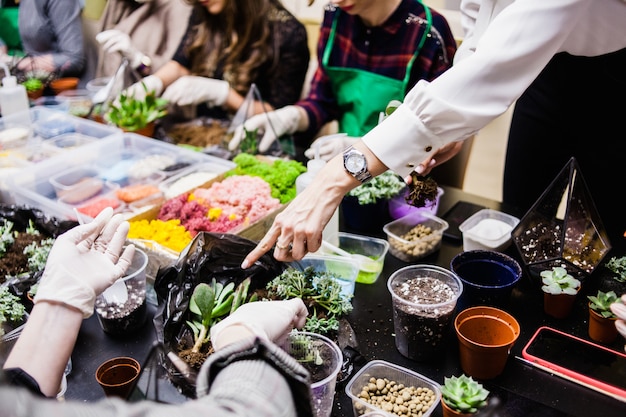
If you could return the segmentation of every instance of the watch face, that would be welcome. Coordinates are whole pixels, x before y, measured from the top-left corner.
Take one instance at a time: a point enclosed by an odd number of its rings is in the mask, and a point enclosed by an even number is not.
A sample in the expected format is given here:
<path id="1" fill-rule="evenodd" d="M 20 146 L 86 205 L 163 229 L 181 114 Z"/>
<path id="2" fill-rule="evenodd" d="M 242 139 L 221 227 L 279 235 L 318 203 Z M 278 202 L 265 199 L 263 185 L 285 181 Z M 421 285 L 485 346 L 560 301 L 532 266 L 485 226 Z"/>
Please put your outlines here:
<path id="1" fill-rule="evenodd" d="M 348 153 L 345 163 L 345 167 L 349 172 L 354 173 L 358 173 L 362 171 L 365 167 L 365 162 L 366 164 L 365 158 L 361 155 L 352 151 L 349 155 Z"/>

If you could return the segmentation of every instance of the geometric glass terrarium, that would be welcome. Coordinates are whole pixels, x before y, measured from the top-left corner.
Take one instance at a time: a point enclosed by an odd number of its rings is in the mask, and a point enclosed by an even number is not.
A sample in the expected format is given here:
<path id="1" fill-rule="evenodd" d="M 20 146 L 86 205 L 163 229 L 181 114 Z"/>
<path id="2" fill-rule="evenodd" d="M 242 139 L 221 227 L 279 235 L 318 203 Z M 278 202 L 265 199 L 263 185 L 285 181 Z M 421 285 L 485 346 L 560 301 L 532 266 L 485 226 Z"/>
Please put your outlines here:
<path id="1" fill-rule="evenodd" d="M 550 269 L 554 266 L 564 266 L 575 278 L 583 280 L 591 274 L 611 249 L 610 242 L 575 157 L 571 159 L 512 231 L 512 238 L 531 276 L 538 278 L 541 271 Z"/>

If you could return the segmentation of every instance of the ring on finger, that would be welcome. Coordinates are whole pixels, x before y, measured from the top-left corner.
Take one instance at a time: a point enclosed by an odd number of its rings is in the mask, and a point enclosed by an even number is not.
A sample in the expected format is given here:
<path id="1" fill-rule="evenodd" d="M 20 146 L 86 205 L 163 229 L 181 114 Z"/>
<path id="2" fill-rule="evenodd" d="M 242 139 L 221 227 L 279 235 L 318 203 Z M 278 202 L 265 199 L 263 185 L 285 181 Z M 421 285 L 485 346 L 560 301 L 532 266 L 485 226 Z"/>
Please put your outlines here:
<path id="1" fill-rule="evenodd" d="M 284 246 L 277 243 L 276 242 L 276 247 L 281 250 L 285 250 L 289 248 L 290 246 L 289 244 L 285 245 Z"/>

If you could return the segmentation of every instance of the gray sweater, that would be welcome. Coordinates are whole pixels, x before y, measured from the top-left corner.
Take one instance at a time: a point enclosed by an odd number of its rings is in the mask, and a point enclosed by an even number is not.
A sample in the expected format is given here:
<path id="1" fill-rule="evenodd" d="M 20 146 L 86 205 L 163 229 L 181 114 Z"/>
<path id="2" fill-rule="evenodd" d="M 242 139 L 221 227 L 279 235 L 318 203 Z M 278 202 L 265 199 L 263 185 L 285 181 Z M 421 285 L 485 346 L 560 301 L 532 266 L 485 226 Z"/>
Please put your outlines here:
<path id="1" fill-rule="evenodd" d="M 61 402 L 36 396 L 26 389 L 9 386 L 4 380 L 0 385 L 0 416 L 23 417 L 79 417 L 181 417 L 200 416 L 223 417 L 308 417 L 312 416 L 308 374 L 301 365 L 273 343 L 249 339 L 229 346 L 210 356 L 203 366 L 197 378 L 197 399 L 178 405 L 171 405 L 147 401 L 129 403 L 116 398 L 109 398 L 93 403 L 70 401 Z M 0 382 L 3 377 L 0 371 Z"/>
<path id="2" fill-rule="evenodd" d="M 81 15 L 81 8 L 79 0 L 21 0 L 19 7 L 19 15 L 18 24 L 24 52 L 29 55 L 35 55 L 52 54 L 57 72 L 64 76 L 80 76 L 85 66 L 85 59 Z"/>

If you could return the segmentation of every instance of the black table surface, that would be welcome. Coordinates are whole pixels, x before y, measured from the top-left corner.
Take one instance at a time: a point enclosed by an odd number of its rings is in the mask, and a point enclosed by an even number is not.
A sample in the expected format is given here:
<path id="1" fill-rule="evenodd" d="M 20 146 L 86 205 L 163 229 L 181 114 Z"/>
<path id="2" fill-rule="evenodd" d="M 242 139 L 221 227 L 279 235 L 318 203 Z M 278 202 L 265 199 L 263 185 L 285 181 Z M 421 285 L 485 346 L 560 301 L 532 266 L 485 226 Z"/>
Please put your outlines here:
<path id="1" fill-rule="evenodd" d="M 500 402 L 499 416 L 606 416 L 626 416 L 626 403 L 533 367 L 520 360 L 522 349 L 539 326 L 548 325 L 587 339 L 588 318 L 585 297 L 579 297 L 573 312 L 567 319 L 553 319 L 543 313 L 542 294 L 538 286 L 524 270 L 524 275 L 513 291 L 507 311 L 514 315 L 520 324 L 521 333 L 512 350 L 503 373 L 494 379 L 482 382 Z M 353 310 L 348 319 L 356 335 L 358 352 L 368 360 L 384 360 L 411 369 L 438 383 L 443 383 L 444 377 L 462 373 L 458 356 L 458 346 L 452 327 L 449 333 L 445 350 L 439 358 L 424 362 L 413 361 L 402 356 L 395 347 L 390 294 L 386 287 L 387 278 L 395 271 L 408 264 L 388 254 L 381 275 L 374 284 L 357 284 L 353 300 Z M 95 315 L 83 322 L 72 356 L 73 369 L 68 378 L 68 386 L 65 398 L 69 400 L 94 401 L 105 397 L 94 376 L 97 367 L 107 359 L 117 356 L 131 356 L 142 362 L 147 356 L 155 338 L 155 330 L 151 320 L 137 333 L 125 338 L 113 338 L 102 331 Z M 459 189 L 444 187 L 445 192 L 440 201 L 439 213 L 444 213 L 458 201 L 467 201 L 522 217 L 519 213 L 508 209 L 497 202 L 464 192 Z M 463 245 L 444 239 L 441 249 L 418 262 L 438 265 L 448 268 L 452 258 L 462 250 Z M 354 416 L 350 399 L 344 391 L 345 382 L 338 384 L 333 416 L 350 417 Z M 607 347 L 622 350 L 625 342 L 619 336 L 616 342 Z M 595 293 L 593 282 L 596 278 L 593 274 L 584 285 Z M 520 260 L 512 244 L 506 253 Z M 431 416 L 442 416 L 441 405 L 437 406 Z M 156 308 L 149 305 L 149 318 L 153 316 Z"/>

